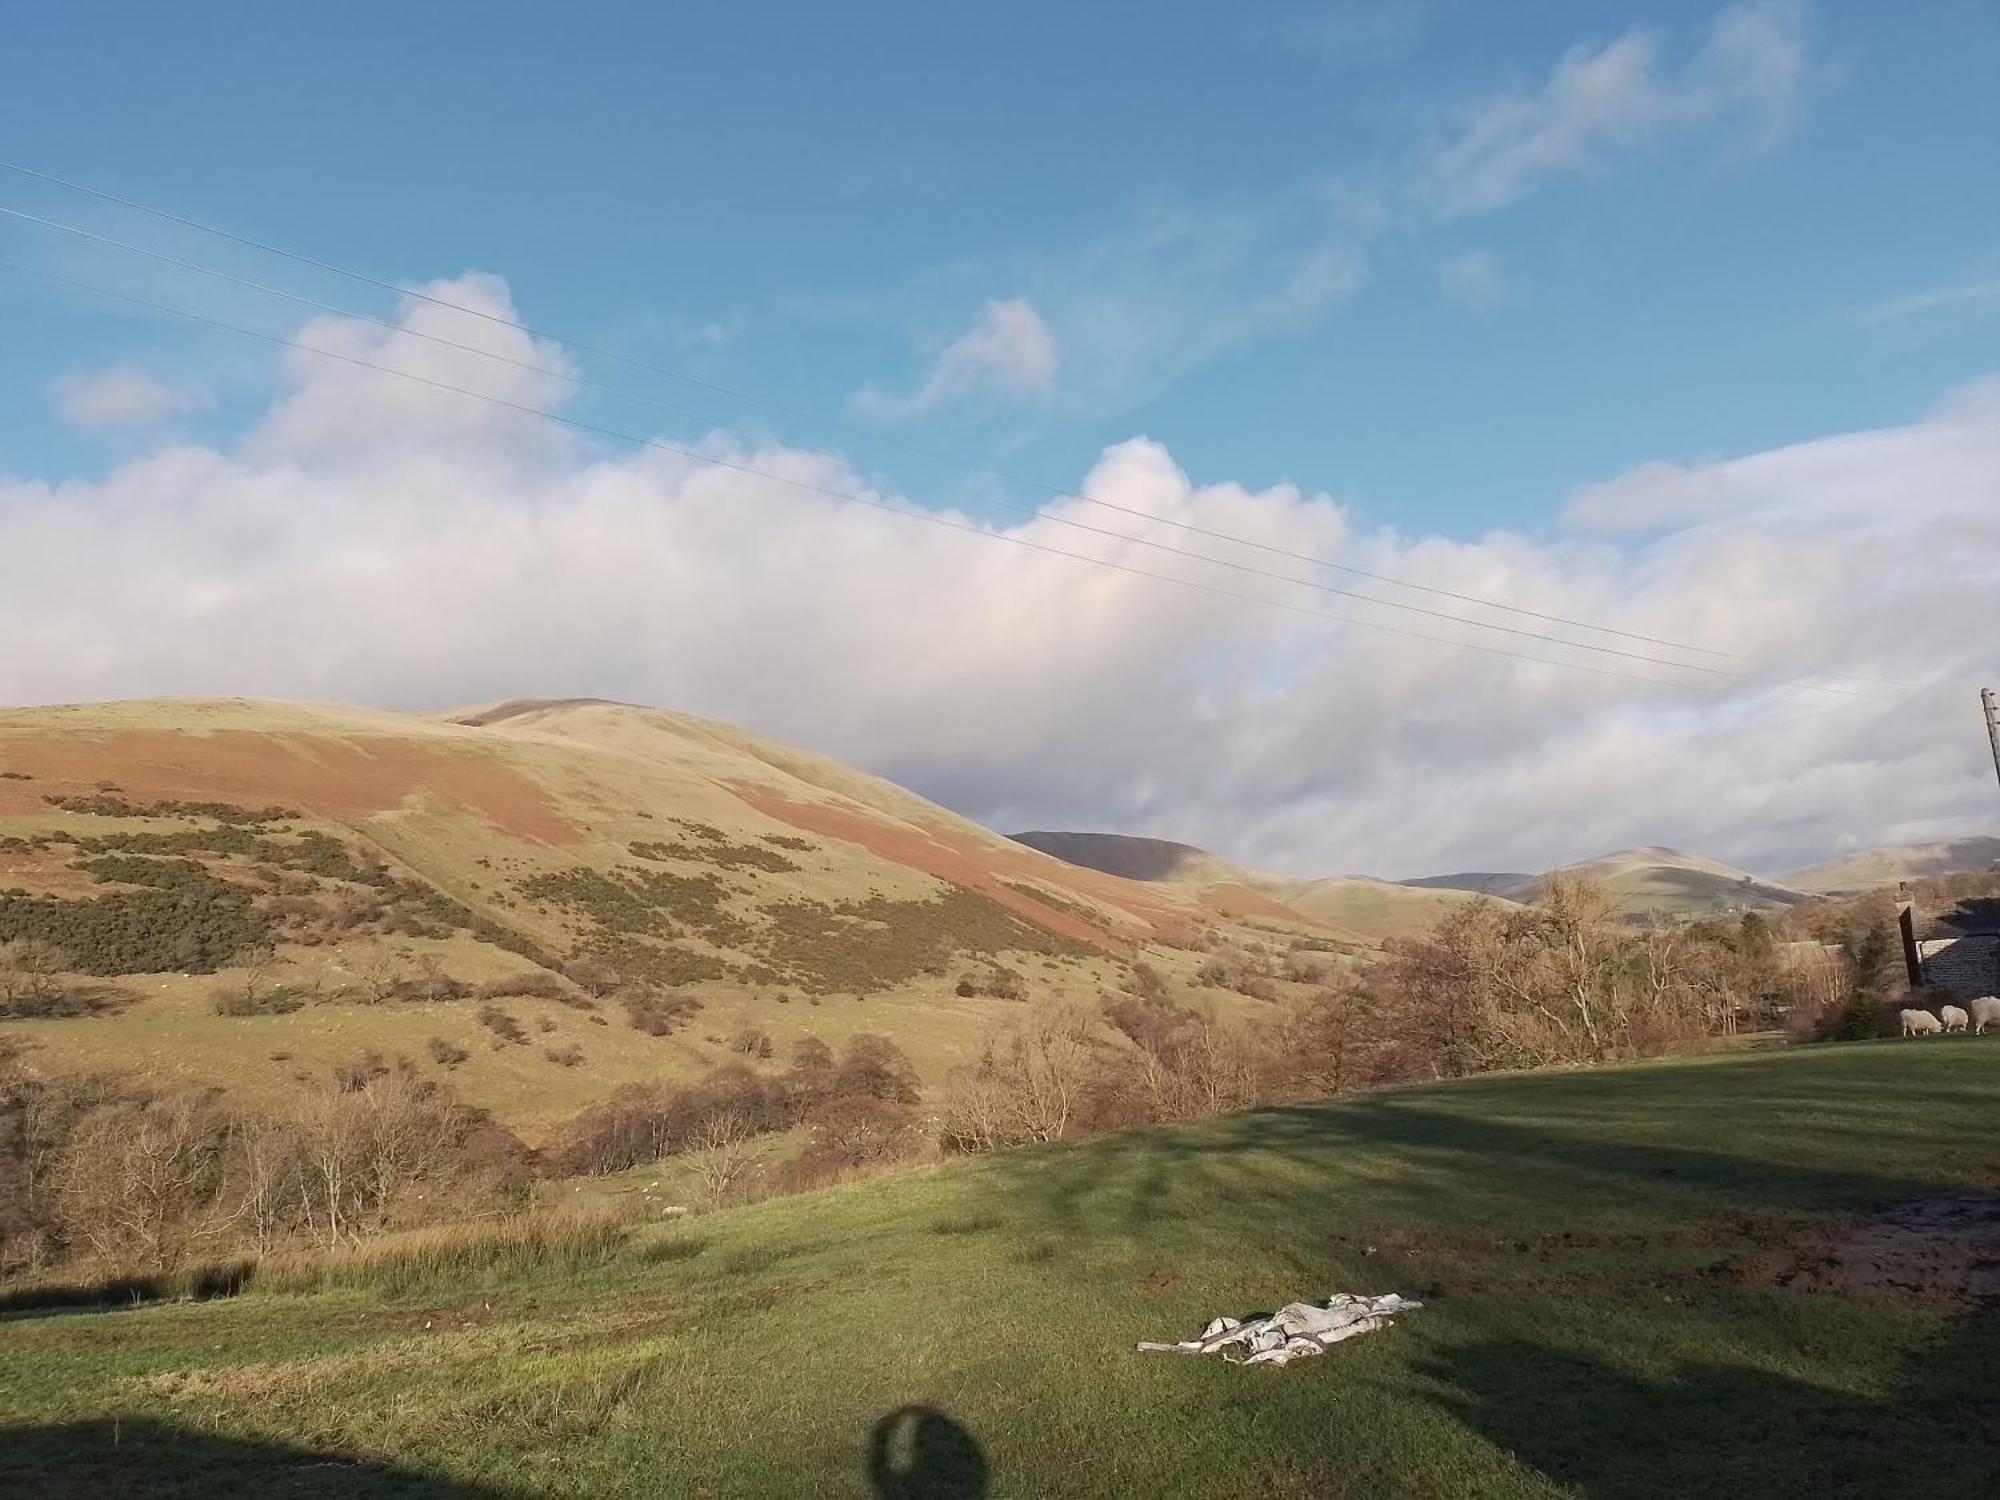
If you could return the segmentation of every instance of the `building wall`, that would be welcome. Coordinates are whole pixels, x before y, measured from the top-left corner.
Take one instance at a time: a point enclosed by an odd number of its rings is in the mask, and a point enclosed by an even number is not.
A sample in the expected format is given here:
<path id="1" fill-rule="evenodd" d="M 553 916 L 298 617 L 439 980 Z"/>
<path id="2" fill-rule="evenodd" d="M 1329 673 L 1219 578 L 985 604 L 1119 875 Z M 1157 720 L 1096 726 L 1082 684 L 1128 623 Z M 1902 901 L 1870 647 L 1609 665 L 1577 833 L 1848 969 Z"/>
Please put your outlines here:
<path id="1" fill-rule="evenodd" d="M 1919 944 L 1926 983 L 1965 998 L 2000 994 L 2000 934 L 1975 934 L 1952 939 L 1929 940 Z"/>

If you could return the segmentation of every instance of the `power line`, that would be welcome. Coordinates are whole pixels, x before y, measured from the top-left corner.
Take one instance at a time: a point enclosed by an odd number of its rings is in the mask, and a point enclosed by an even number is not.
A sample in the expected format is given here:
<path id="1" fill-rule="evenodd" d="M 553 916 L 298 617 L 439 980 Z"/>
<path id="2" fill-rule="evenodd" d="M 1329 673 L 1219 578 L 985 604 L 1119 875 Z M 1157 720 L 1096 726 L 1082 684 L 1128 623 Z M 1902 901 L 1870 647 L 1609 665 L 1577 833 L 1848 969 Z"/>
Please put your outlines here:
<path id="1" fill-rule="evenodd" d="M 1380 598 L 1313 579 L 1301 578 L 1054 514 L 1047 509 L 1001 498 L 994 502 L 1005 509 L 1073 529 L 1241 573 L 1306 588 L 1355 601 L 1484 630 L 1636 662 L 1752 682 L 1858 698 L 1877 698 L 1881 695 L 1822 685 L 1799 678 L 1783 678 L 1670 659 L 1586 641 L 1577 641 L 1396 600 Z M 259 281 L 53 219 L 0 205 L 0 215 L 56 230 L 327 313 L 363 322 L 393 334 L 416 338 L 564 382 L 578 389 L 595 390 L 681 416 L 701 420 L 695 412 L 567 372 L 412 328 L 365 313 L 359 313 Z M 496 318 L 513 333 L 526 332 L 522 325 Z"/>
<path id="2" fill-rule="evenodd" d="M 548 341 L 576 352 L 611 360 L 717 394 L 817 423 L 832 424 L 835 419 L 512 320 L 240 234 L 208 223 L 12 162 L 0 161 L 0 168 L 149 215 L 271 255 Z M 1602 625 L 1400 578 L 1125 506 L 1028 477 L 993 468 L 996 475 L 1058 497 L 1129 515 L 1147 522 L 1396 587 L 1519 616 L 1680 651 L 1740 661 L 1755 660 L 1752 656 Z M 1587 649 L 1601 649 L 1443 612 L 1418 610 L 1442 619 Z M 1894 688 L 1905 684 L 1845 673 L 1820 672 L 1813 675 Z M 1349 590 L 1331 590 L 1345 596 L 1394 608 L 1417 608 Z M 959 460 L 905 440 L 891 445 L 938 459 Z M 1657 661 L 1647 656 L 1613 652 L 1640 661 Z"/>
<path id="3" fill-rule="evenodd" d="M 1619 671 L 1576 662 L 1531 655 L 1477 642 L 1458 640 L 1303 606 L 1055 547 L 1008 532 L 993 531 L 941 513 L 905 507 L 881 499 L 758 468 L 657 439 L 640 436 L 255 329 L 18 262 L 0 259 L 1 266 L 166 315 L 460 395 L 597 436 L 656 450 L 793 489 L 867 507 L 961 533 L 1289 613 L 1528 663 L 1638 683 L 1651 687 L 1719 696 L 1722 688 Z"/>

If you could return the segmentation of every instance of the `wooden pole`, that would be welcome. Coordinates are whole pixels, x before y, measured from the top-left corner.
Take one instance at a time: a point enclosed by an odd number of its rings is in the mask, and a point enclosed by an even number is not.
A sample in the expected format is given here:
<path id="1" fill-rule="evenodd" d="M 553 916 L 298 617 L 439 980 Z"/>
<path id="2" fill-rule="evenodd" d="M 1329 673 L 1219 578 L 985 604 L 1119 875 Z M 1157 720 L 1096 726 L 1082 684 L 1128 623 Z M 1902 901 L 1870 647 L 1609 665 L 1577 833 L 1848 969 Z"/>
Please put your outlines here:
<path id="1" fill-rule="evenodd" d="M 1981 690 L 1981 701 L 1996 770 L 1996 775 L 2000 777 L 2000 698 L 1992 688 Z"/>

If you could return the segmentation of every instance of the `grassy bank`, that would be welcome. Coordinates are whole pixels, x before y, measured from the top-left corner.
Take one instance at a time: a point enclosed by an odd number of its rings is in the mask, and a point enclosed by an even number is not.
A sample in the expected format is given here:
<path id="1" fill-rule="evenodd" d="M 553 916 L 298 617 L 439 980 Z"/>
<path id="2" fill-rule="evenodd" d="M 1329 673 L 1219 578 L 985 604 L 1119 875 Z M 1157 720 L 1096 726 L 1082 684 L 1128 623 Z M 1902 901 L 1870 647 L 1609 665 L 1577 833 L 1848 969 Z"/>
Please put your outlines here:
<path id="1" fill-rule="evenodd" d="M 126 1311 L 17 1314 L 0 1325 L 0 1491 L 41 1494 L 562 1495 L 1544 1495 L 1978 1493 L 2000 1462 L 2000 1329 L 1993 1304 L 1829 1284 L 1810 1267 L 1865 1215 L 1941 1192 L 2000 1186 L 2000 1047 L 1971 1038 L 1744 1055 L 1585 1074 L 1481 1081 L 1290 1109 L 939 1168 L 576 1243 L 556 1234 L 544 1259 L 526 1234 L 503 1254 L 442 1246 L 421 1273 L 255 1279 L 239 1297 Z M 1240 1313 L 1337 1290 L 1404 1291 L 1430 1303 L 1395 1328 L 1281 1373 L 1132 1353 L 1137 1339 L 1185 1336 L 1217 1311 Z M 915 1449 L 926 1475 L 869 1474 L 872 1434 L 909 1407 L 930 1409 Z"/>

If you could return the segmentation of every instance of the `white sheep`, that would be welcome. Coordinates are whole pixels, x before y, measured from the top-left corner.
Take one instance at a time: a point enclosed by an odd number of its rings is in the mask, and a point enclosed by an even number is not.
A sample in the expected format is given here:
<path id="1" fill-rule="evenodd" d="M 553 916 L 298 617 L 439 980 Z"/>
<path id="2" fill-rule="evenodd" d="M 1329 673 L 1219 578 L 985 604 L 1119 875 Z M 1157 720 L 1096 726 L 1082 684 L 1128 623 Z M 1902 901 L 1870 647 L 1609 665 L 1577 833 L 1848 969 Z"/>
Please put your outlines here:
<path id="1" fill-rule="evenodd" d="M 1904 1009 L 1899 1014 L 1901 1034 L 1905 1036 L 1935 1034 L 1941 1033 L 1942 1028 L 1938 1018 L 1927 1010 L 1912 1007 Z"/>
<path id="2" fill-rule="evenodd" d="M 1990 996 L 1973 999 L 1969 1002 L 1970 1018 L 1974 1034 L 1982 1034 L 1989 1024 L 2000 1027 L 2000 998 Z"/>
<path id="3" fill-rule="evenodd" d="M 1948 1004 L 1941 1007 L 1938 1015 L 1944 1032 L 1948 1033 L 1965 1031 L 1969 1023 L 1969 1016 L 1965 1010 L 1955 1005 Z"/>

